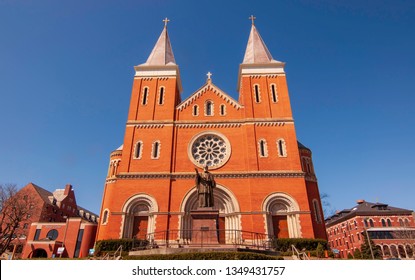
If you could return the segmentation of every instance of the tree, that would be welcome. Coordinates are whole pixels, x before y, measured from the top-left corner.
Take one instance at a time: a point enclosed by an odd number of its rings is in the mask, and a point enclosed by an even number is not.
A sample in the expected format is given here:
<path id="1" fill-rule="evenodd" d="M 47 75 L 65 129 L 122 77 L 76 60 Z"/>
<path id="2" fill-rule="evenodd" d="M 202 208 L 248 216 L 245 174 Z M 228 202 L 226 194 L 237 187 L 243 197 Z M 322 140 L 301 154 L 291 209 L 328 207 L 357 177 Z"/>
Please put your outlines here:
<path id="1" fill-rule="evenodd" d="M 12 241 L 21 236 L 24 230 L 22 224 L 29 219 L 32 212 L 33 204 L 32 197 L 26 195 L 22 192 L 18 192 L 16 185 L 12 184 L 2 185 L 0 183 L 0 255 L 6 251 L 12 242 Z"/>
<path id="2" fill-rule="evenodd" d="M 322 205 L 324 217 L 326 218 L 335 214 L 335 211 L 331 205 L 329 201 L 329 195 L 326 193 L 321 193 L 320 197 Z"/>
<path id="3" fill-rule="evenodd" d="M 353 254 L 354 259 L 362 259 L 362 254 L 360 250 L 358 249 L 356 249 Z"/>
<path id="4" fill-rule="evenodd" d="M 325 250 L 324 246 L 320 243 L 318 243 L 316 250 L 317 259 L 318 258 L 322 258 L 324 255 L 324 250 Z"/>
<path id="5" fill-rule="evenodd" d="M 374 242 L 370 239 L 368 240 L 367 236 L 367 232 L 365 231 L 362 235 L 364 239 L 364 242 L 361 247 L 361 253 L 362 259 L 377 259 L 382 259 L 382 254 L 380 248 L 374 244 Z M 373 258 L 372 257 L 372 251 L 373 253 Z"/>

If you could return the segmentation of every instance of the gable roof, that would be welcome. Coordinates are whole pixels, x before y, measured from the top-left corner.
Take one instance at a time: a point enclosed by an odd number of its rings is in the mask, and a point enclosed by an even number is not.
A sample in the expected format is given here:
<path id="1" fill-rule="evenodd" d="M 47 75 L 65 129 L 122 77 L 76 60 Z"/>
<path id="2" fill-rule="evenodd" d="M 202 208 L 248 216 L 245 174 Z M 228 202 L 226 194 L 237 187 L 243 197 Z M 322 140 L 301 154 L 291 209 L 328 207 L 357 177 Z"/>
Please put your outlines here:
<path id="1" fill-rule="evenodd" d="M 54 193 L 53 193 L 33 183 L 29 183 L 28 186 L 31 186 L 39 195 L 44 202 L 49 205 L 54 205 L 53 202 L 53 198 L 55 198 L 54 194 L 57 191 L 58 191 L 59 195 L 63 190 L 57 190 Z M 99 217 L 98 215 L 76 204 L 77 206 L 77 210 L 83 210 L 86 212 L 92 213 L 90 214 L 92 215 L 96 215 L 94 216 Z"/>
<path id="2" fill-rule="evenodd" d="M 240 103 L 224 92 L 222 90 L 212 83 L 210 79 L 208 79 L 207 83 L 204 85 L 198 90 L 183 101 L 177 106 L 177 109 L 181 111 L 187 107 L 197 99 L 202 97 L 206 92 L 210 91 L 214 93 L 225 101 L 236 109 L 238 110 L 243 107 Z"/>

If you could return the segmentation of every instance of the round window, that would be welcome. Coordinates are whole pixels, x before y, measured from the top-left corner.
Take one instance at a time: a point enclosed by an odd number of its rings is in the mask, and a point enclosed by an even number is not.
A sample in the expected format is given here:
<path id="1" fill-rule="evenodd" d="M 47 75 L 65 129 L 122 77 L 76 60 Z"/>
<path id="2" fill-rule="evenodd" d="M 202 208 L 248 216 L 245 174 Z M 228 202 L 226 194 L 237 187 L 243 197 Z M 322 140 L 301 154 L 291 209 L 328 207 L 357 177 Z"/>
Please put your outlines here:
<path id="1" fill-rule="evenodd" d="M 48 232 L 46 237 L 50 240 L 56 240 L 56 239 L 58 236 L 58 231 L 55 229 L 53 229 Z"/>
<path id="2" fill-rule="evenodd" d="M 197 166 L 202 168 L 207 165 L 211 169 L 215 169 L 220 167 L 224 165 L 228 160 L 230 156 L 231 152 L 231 148 L 230 143 L 226 137 L 219 133 L 215 132 L 205 132 L 195 136 L 190 142 L 189 147 L 189 157 L 193 163 Z"/>

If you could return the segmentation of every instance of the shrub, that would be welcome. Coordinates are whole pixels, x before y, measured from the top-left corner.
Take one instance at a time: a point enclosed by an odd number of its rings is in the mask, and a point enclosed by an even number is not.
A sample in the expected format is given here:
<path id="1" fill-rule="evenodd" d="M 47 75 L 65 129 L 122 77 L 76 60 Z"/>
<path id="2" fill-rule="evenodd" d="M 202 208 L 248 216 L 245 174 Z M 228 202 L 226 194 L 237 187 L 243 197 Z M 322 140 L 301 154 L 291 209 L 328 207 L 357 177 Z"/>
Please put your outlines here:
<path id="1" fill-rule="evenodd" d="M 147 247 L 148 242 L 147 240 L 127 239 L 112 239 L 108 240 L 101 240 L 96 242 L 95 249 L 96 255 L 100 255 L 101 252 L 112 252 L 116 251 L 121 245 L 123 251 L 129 251 L 133 248 L 138 247 L 142 247 L 143 249 L 146 245 Z"/>
<path id="2" fill-rule="evenodd" d="M 273 243 L 274 249 L 280 251 L 285 252 L 291 250 L 291 245 L 294 245 L 299 251 L 304 250 L 312 251 L 310 250 L 316 250 L 319 244 L 321 244 L 323 251 L 328 249 L 328 243 L 326 240 L 322 239 L 317 239 L 297 238 L 276 238 Z"/>
<path id="3" fill-rule="evenodd" d="M 278 257 L 270 256 L 263 254 L 243 252 L 198 252 L 196 253 L 186 253 L 158 255 L 133 256 L 122 257 L 123 259 L 132 260 L 282 260 L 282 257 Z"/>

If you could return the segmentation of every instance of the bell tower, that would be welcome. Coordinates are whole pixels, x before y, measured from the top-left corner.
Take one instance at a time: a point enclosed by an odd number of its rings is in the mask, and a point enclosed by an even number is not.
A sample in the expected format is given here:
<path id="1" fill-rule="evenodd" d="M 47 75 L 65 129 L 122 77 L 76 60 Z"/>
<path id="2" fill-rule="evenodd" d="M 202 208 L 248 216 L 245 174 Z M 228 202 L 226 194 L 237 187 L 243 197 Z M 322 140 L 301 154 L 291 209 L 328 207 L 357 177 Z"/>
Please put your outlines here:
<path id="1" fill-rule="evenodd" d="M 142 238 L 149 231 L 155 230 L 155 216 L 148 215 L 149 212 L 158 210 L 168 212 L 169 208 L 168 200 L 171 181 L 168 175 L 155 181 L 135 180 L 137 176 L 141 178 L 156 172 L 170 174 L 172 165 L 174 130 L 174 121 L 176 114 L 176 107 L 181 101 L 180 95 L 182 90 L 179 68 L 174 57 L 167 29 L 168 18 L 164 20 L 164 27 L 146 62 L 134 67 L 135 71 L 123 145 L 111 153 L 109 168 L 106 181 L 101 211 L 101 215 L 104 219 L 98 231 L 98 239 L 119 237 L 118 238 L 130 237 Z M 168 226 L 167 216 L 161 216 L 157 221 L 160 226 L 164 227 Z M 154 200 L 154 196 L 158 196 L 159 200 L 165 202 L 158 209 L 158 204 Z M 152 192 L 152 196 L 146 195 Z M 145 196 L 140 193 L 147 193 Z"/>

